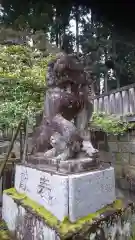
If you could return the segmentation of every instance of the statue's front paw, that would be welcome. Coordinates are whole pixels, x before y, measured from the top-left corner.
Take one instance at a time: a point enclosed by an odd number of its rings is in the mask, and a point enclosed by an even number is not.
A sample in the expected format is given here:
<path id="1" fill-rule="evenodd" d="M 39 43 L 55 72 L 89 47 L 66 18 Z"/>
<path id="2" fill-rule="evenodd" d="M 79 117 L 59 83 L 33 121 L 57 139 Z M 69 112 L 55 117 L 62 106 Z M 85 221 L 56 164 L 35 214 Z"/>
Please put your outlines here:
<path id="1" fill-rule="evenodd" d="M 88 155 L 91 156 L 96 155 L 98 152 L 98 150 L 93 148 L 93 149 L 90 148 L 89 150 L 89 148 L 85 150 Z"/>
<path id="2" fill-rule="evenodd" d="M 94 156 L 93 155 L 93 152 L 91 150 L 87 149 L 86 151 L 85 149 L 86 154 L 90 157 Z"/>
<path id="3" fill-rule="evenodd" d="M 61 157 L 59 156 L 56 157 L 51 160 L 55 163 L 59 163 L 61 161 Z"/>
<path id="4" fill-rule="evenodd" d="M 68 148 L 64 151 L 62 151 L 64 152 L 60 154 L 54 158 L 53 159 L 54 161 L 58 163 L 58 162 L 63 161 L 69 160 L 68 159 L 70 155 L 70 150 Z"/>
<path id="5" fill-rule="evenodd" d="M 83 141 L 83 149 L 90 157 L 98 153 L 98 150 L 93 147 L 90 141 Z"/>
<path id="6" fill-rule="evenodd" d="M 60 163 L 59 162 L 67 160 L 67 157 L 64 155 L 62 154 L 54 158 L 54 160 L 56 163 Z"/>

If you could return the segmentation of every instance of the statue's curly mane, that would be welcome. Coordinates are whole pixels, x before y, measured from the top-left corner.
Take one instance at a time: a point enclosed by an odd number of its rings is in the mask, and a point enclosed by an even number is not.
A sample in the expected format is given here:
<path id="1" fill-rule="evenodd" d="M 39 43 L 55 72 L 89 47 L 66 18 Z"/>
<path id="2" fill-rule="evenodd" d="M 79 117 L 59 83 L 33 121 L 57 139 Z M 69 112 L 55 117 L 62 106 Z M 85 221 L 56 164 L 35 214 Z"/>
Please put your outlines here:
<path id="1" fill-rule="evenodd" d="M 64 85 L 66 84 L 73 83 L 78 85 L 81 83 L 85 84 L 86 80 L 85 77 L 84 66 L 76 56 L 73 56 L 62 53 L 61 53 L 56 56 L 56 59 L 52 60 L 48 65 L 48 72 L 47 83 L 50 87 L 56 85 L 54 86 L 58 86 L 63 87 L 63 83 Z M 50 80 L 50 75 L 52 80 L 51 82 Z"/>

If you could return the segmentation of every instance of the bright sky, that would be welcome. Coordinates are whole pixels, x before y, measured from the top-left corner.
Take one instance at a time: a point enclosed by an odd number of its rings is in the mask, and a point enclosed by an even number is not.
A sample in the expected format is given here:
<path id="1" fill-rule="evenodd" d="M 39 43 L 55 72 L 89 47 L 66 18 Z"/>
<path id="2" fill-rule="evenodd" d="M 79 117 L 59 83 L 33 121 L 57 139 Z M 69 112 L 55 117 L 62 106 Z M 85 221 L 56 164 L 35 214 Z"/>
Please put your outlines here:
<path id="1" fill-rule="evenodd" d="M 74 19 L 72 19 L 72 21 L 71 19 L 69 23 L 70 25 L 70 29 L 75 35 L 76 29 L 76 24 Z M 87 15 L 83 17 L 87 23 L 91 21 L 91 14 L 90 13 L 88 14 Z M 79 33 L 81 30 L 81 26 L 79 26 Z"/>
<path id="2" fill-rule="evenodd" d="M 70 20 L 70 29 L 75 35 L 76 29 L 76 27 L 75 20 Z"/>

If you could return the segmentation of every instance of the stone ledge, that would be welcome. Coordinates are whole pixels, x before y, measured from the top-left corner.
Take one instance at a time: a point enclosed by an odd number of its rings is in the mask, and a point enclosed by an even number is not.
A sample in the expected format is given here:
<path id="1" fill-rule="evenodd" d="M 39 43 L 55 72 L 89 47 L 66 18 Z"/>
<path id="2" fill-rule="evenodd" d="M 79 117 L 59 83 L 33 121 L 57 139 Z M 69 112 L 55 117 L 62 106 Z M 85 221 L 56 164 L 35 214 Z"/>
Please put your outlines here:
<path id="1" fill-rule="evenodd" d="M 55 160 L 45 159 L 43 153 L 38 154 L 40 155 L 32 155 L 28 157 L 28 164 L 32 164 L 37 166 L 41 166 L 41 165 L 47 168 L 54 169 L 59 172 L 68 174 L 73 173 L 83 172 L 88 171 L 95 169 L 98 169 L 100 165 L 98 157 L 98 155 L 95 155 L 95 157 L 93 159 L 85 157 L 80 158 L 76 159 L 72 159 L 64 161 L 56 162 Z"/>
<path id="2" fill-rule="evenodd" d="M 22 212 L 24 217 L 28 216 L 30 213 L 31 219 L 35 217 L 39 221 L 38 228 L 42 221 L 42 226 L 48 228 L 48 235 L 50 232 L 49 238 L 43 238 L 45 239 L 52 240 L 56 239 L 59 240 L 72 239 L 76 240 L 85 239 L 86 236 L 90 238 L 92 234 L 96 234 L 96 232 L 100 229 L 102 225 L 106 224 L 106 228 L 113 221 L 118 223 L 119 219 L 125 215 L 125 221 L 132 220 L 130 216 L 134 214 L 134 204 L 131 202 L 125 202 L 122 200 L 116 200 L 113 204 L 106 207 L 93 214 L 90 214 L 86 217 L 79 220 L 75 223 L 70 223 L 67 218 L 62 222 L 61 222 L 49 212 L 44 208 L 35 202 L 26 197 L 24 194 L 18 194 L 15 189 L 9 189 L 4 191 L 3 200 L 3 218 L 7 224 L 10 231 L 16 236 L 22 233 L 20 229 L 16 224 L 20 224 L 23 228 L 30 227 L 31 226 L 22 226 L 23 221 L 22 216 L 18 217 L 18 210 Z M 14 213 L 11 217 L 10 210 L 12 203 L 17 209 L 12 209 Z M 11 200 L 11 205 L 7 206 L 8 202 L 7 199 Z M 103 238 L 106 240 L 108 239 L 109 235 L 107 235 L 107 238 Z M 29 234 L 32 234 L 30 230 L 29 229 Z M 24 238 L 27 240 L 32 238 Z M 36 237 L 37 240 L 41 238 Z M 123 240 L 128 238 L 122 238 Z M 17 239 L 20 240 L 19 236 Z M 106 230 L 103 228 L 104 232 Z M 93 238 L 94 240 L 97 238 Z M 135 218 L 134 223 L 135 225 Z"/>

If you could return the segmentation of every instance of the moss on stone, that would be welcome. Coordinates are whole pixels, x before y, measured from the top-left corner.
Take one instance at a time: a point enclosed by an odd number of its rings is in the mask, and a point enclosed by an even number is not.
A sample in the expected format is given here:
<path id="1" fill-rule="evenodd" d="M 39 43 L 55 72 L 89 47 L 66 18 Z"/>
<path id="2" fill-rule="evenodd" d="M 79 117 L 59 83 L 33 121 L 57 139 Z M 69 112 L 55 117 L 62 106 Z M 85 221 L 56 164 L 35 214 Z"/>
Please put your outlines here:
<path id="1" fill-rule="evenodd" d="M 135 236 L 133 236 L 128 240 L 135 240 Z"/>
<path id="2" fill-rule="evenodd" d="M 101 112 L 94 112 L 92 118 L 90 122 L 90 130 L 94 130 L 97 129 L 102 131 L 108 134 L 118 135 L 122 135 L 126 133 L 128 130 L 135 129 L 135 123 L 133 122 L 123 121 L 123 119 L 120 119 L 119 116 L 113 115 L 109 115 L 105 113 Z"/>
<path id="3" fill-rule="evenodd" d="M 21 194 L 17 192 L 15 188 L 9 188 L 11 189 L 4 190 L 4 193 L 8 194 L 6 195 L 11 195 L 14 199 L 18 200 L 22 200 L 26 198 L 26 195 L 25 194 Z"/>
<path id="4" fill-rule="evenodd" d="M 115 153 L 116 161 L 117 162 L 121 162 L 121 158 L 120 154 L 122 153 Z"/>
<path id="5" fill-rule="evenodd" d="M 60 235 L 62 239 L 63 239 L 70 235 L 70 236 L 75 233 L 79 231 L 85 227 L 86 225 L 89 226 L 93 223 L 94 219 L 98 218 L 102 214 L 108 211 L 116 210 L 116 211 L 123 208 L 124 206 L 122 200 L 116 200 L 113 204 L 103 208 L 96 212 L 89 215 L 78 220 L 74 223 L 72 223 L 66 218 L 61 222 L 54 216 L 42 206 L 38 204 L 34 201 L 30 200 L 26 195 L 17 193 L 17 191 L 13 188 L 6 190 L 3 192 L 10 196 L 15 200 L 19 200 L 22 205 L 27 208 L 29 208 L 44 220 L 49 227 L 55 229 Z"/>
<path id="6" fill-rule="evenodd" d="M 8 229 L 4 221 L 2 219 L 0 222 L 0 240 L 10 240 L 11 239 L 9 235 Z"/>
<path id="7" fill-rule="evenodd" d="M 0 231 L 0 240 L 10 240 L 11 238 L 10 239 L 8 231 Z"/>

